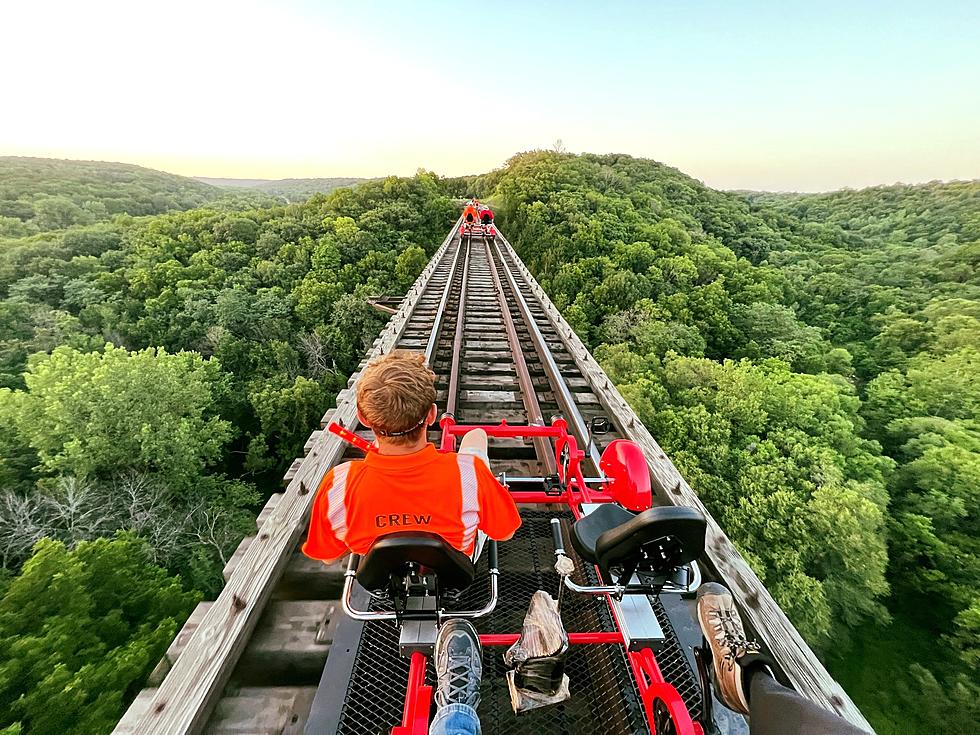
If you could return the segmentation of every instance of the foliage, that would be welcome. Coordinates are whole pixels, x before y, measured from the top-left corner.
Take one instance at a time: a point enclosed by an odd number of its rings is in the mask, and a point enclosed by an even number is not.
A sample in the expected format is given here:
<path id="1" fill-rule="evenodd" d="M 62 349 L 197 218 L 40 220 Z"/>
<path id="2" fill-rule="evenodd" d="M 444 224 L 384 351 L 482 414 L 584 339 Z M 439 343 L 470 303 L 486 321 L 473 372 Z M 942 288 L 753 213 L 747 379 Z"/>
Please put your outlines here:
<path id="1" fill-rule="evenodd" d="M 718 520 L 753 565 L 777 601 L 811 642 L 820 645 L 841 644 L 841 633 L 871 614 L 883 613 L 876 600 L 886 592 L 884 526 L 886 498 L 883 477 L 889 463 L 880 457 L 875 444 L 859 438 L 858 402 L 851 387 L 834 376 L 793 374 L 785 363 L 773 360 L 755 366 L 748 361 L 720 363 L 670 354 L 661 365 L 644 366 L 617 346 L 599 351 L 616 361 L 609 366 L 625 395 Z M 631 361 L 635 369 L 622 369 Z"/>
<path id="2" fill-rule="evenodd" d="M 127 164 L 14 157 L 0 157 L 0 236 L 17 237 L 40 231 L 58 230 L 77 225 L 86 225 L 105 221 L 118 214 L 138 215 L 154 215 L 177 209 L 188 209 L 200 206 L 223 195 L 219 189 L 194 180 Z"/>
<path id="3" fill-rule="evenodd" d="M 929 184 L 807 196 L 717 192 L 665 165 L 621 155 L 596 156 L 537 151 L 516 156 L 504 168 L 476 177 L 443 180 L 429 173 L 370 181 L 284 206 L 243 188 L 228 202 L 226 190 L 133 167 L 1 158 L 0 211 L 0 389 L 0 552 L 14 571 L 43 536 L 38 553 L 72 555 L 123 529 L 144 538 L 144 554 L 209 591 L 216 590 L 224 557 L 242 536 L 255 485 L 271 488 L 384 323 L 365 297 L 404 293 L 423 267 L 456 214 L 451 197 L 490 198 L 503 231 L 808 640 L 854 683 L 856 698 L 885 727 L 903 727 L 891 690 L 850 669 L 846 650 L 884 661 L 895 692 L 929 692 L 930 704 L 906 718 L 920 729 L 942 730 L 942 712 L 968 713 L 977 690 L 967 677 L 980 651 L 980 569 L 976 511 L 980 461 L 980 183 Z M 914 626 L 890 618 L 909 599 L 922 600 Z M 908 634 L 930 639 L 914 649 L 917 668 L 895 649 Z M 117 642 L 146 641 L 131 630 Z M 33 715 L 15 714 L 33 729 Z"/>
<path id="4" fill-rule="evenodd" d="M 354 186 L 365 181 L 367 179 L 349 177 L 284 179 L 276 180 L 254 179 L 234 179 L 198 177 L 197 180 L 211 185 L 229 188 L 241 188 L 259 191 L 278 197 L 287 203 L 302 201 L 316 194 L 325 194 L 337 189 Z"/>
<path id="5" fill-rule="evenodd" d="M 42 471 L 79 477 L 105 477 L 124 469 L 154 472 L 177 492 L 190 492 L 201 474 L 220 459 L 222 449 L 232 436 L 231 424 L 212 414 L 217 395 L 225 389 L 225 379 L 216 360 L 203 360 L 194 353 L 171 354 L 151 348 L 133 353 L 107 344 L 103 352 L 82 352 L 63 345 L 48 355 L 42 353 L 33 358 L 25 376 L 26 392 L 0 392 L 0 401 L 14 403 L 14 420 L 22 436 L 38 454 Z"/>
<path id="6" fill-rule="evenodd" d="M 0 659 L 0 732 L 108 732 L 176 632 L 197 596 L 184 586 L 215 594 L 222 584 L 221 570 L 244 534 L 254 529 L 255 485 L 272 490 L 384 322 L 365 302 L 365 296 L 403 293 L 420 272 L 453 218 L 453 207 L 433 175 L 371 182 L 297 205 L 249 208 L 261 196 L 245 191 L 234 201 L 204 184 L 128 167 L 17 160 L 0 164 L 19 173 L 0 184 L 0 203 L 10 215 L 0 221 L 0 284 Z M 198 206 L 220 194 L 222 202 L 139 220 L 113 213 L 147 214 Z M 141 186 L 160 195 L 144 203 Z M 84 202 L 105 201 L 107 215 Z M 182 576 L 169 578 L 155 563 Z"/>
<path id="7" fill-rule="evenodd" d="M 132 535 L 123 534 L 80 544 L 71 552 L 63 544 L 49 540 L 39 541 L 34 554 L 0 596 L 0 726 L 32 735 L 75 733 L 108 733 L 120 717 L 134 686 L 138 686 L 165 650 L 199 595 L 182 591 L 180 582 L 149 561 L 147 545 Z"/>
<path id="8" fill-rule="evenodd" d="M 215 359 L 203 360 L 194 353 L 167 354 L 164 350 L 148 349 L 134 353 L 107 345 L 102 352 L 84 353 L 65 346 L 35 356 L 25 377 L 26 391 L 0 390 L 0 414 L 9 428 L 11 444 L 37 461 L 32 470 L 39 477 L 33 490 L 23 477 L 12 489 L 0 490 L 0 528 L 3 532 L 2 555 L 4 566 L 17 565 L 40 537 L 58 538 L 71 545 L 124 529 L 136 530 L 151 540 L 155 559 L 184 570 L 197 586 L 211 590 L 217 575 L 201 566 L 200 543 L 222 566 L 252 520 L 247 508 L 257 500 L 254 488 L 213 473 L 233 433 L 230 423 L 217 417 L 218 398 L 229 382 Z M 191 570 L 195 557 L 204 578 Z"/>
<path id="9" fill-rule="evenodd" d="M 523 258 L 579 332 L 590 342 L 607 371 L 764 580 L 780 604 L 812 643 L 824 646 L 836 632 L 882 611 L 878 600 L 886 593 L 885 476 L 891 464 L 880 456 L 879 445 L 861 438 L 860 400 L 844 378 L 853 372 L 848 351 L 834 348 L 821 329 L 801 321 L 790 301 L 787 279 L 776 269 L 754 263 L 776 248 L 793 244 L 738 197 L 715 192 L 663 165 L 621 156 L 572 156 L 551 152 L 536 152 L 515 157 L 497 181 L 493 199 Z"/>
<path id="10" fill-rule="evenodd" d="M 777 223 L 787 234 L 788 247 L 770 252 L 768 263 L 778 267 L 788 280 L 793 299 L 805 321 L 825 329 L 833 342 L 852 352 L 860 377 L 870 379 L 885 369 L 903 367 L 910 357 L 922 351 L 943 351 L 980 340 L 980 236 L 980 181 L 912 186 L 877 187 L 856 192 L 838 192 L 822 195 L 753 195 L 753 211 Z"/>
<path id="11" fill-rule="evenodd" d="M 748 198 L 755 202 L 764 202 L 779 211 L 790 214 L 807 223 L 816 222 L 834 226 L 844 240 L 861 247 L 889 242 L 899 244 L 911 243 L 928 249 L 945 240 L 955 239 L 961 242 L 980 241 L 980 219 L 977 208 L 980 197 L 980 187 L 975 180 L 945 183 L 935 182 L 918 185 L 897 185 L 872 187 L 857 191 L 845 190 L 821 194 L 751 194 Z M 852 232 L 860 237 L 851 237 Z"/>
<path id="12" fill-rule="evenodd" d="M 125 219 L 12 240 L 0 249 L 0 381 L 0 479 L 0 527 L 8 531 L 2 553 L 6 566 L 16 569 L 37 539 L 48 535 L 72 545 L 121 529 L 134 529 L 151 542 L 153 557 L 212 594 L 221 585 L 220 567 L 249 527 L 248 509 L 258 501 L 252 482 L 271 489 L 294 457 L 384 322 L 363 297 L 404 292 L 422 269 L 453 218 L 453 207 L 430 173 L 412 178 L 379 180 L 286 207 L 237 210 L 202 208 L 140 220 Z"/>

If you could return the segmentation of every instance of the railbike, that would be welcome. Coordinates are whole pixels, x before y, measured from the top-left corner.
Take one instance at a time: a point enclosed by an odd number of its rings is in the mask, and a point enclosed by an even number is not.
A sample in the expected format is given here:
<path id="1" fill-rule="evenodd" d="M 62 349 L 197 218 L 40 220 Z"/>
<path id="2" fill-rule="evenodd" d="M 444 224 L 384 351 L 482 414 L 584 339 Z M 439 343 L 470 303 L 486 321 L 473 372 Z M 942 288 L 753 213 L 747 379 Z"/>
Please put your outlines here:
<path id="1" fill-rule="evenodd" d="M 425 734 L 431 717 L 434 676 L 430 661 L 439 624 L 452 617 L 473 619 L 485 653 L 480 713 L 483 732 L 641 732 L 703 735 L 713 714 L 700 631 L 693 631 L 688 599 L 702 581 L 696 559 L 704 553 L 706 522 L 702 513 L 686 507 L 654 507 L 648 466 L 638 445 L 620 438 L 608 443 L 600 458 L 600 477 L 585 478 L 582 465 L 585 454 L 560 416 L 547 426 L 457 424 L 450 414 L 442 417 L 440 451 L 454 451 L 457 439 L 474 428 L 483 428 L 492 439 L 543 439 L 553 443 L 557 472 L 549 477 L 498 476 L 522 511 L 523 526 L 510 541 L 489 541 L 476 563 L 434 534 L 403 532 L 382 536 L 364 556 L 351 555 L 345 576 L 341 607 L 349 620 L 359 623 L 356 634 L 336 640 L 323 678 L 337 683 L 314 707 L 306 732 Z M 559 668 L 570 677 L 571 699 L 517 716 L 511 709 L 502 650 L 517 642 L 532 593 L 540 589 L 556 595 L 567 634 Z M 328 428 L 362 449 L 371 449 L 365 440 L 333 424 Z M 522 663 L 510 675 L 520 682 Z"/>

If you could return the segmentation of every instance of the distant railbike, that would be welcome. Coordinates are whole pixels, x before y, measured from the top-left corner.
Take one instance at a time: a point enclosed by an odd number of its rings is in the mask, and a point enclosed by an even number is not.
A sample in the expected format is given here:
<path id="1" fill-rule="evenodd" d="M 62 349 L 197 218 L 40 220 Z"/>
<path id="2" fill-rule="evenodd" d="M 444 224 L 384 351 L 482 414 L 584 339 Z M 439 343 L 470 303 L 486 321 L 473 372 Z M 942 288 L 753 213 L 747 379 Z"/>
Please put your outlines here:
<path id="1" fill-rule="evenodd" d="M 461 237 L 482 237 L 492 244 L 496 237 L 496 229 L 494 225 L 494 213 L 489 206 L 481 204 L 479 200 L 474 198 L 467 203 L 463 210 L 460 231 Z"/>

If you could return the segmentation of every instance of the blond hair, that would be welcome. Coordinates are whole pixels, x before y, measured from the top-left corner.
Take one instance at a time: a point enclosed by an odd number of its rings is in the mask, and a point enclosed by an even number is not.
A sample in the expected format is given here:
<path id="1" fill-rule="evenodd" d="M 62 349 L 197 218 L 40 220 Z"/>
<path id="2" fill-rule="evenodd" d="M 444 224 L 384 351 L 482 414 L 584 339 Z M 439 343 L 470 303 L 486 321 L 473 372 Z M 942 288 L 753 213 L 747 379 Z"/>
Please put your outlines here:
<path id="1" fill-rule="evenodd" d="M 357 385 L 357 407 L 363 417 L 378 434 L 394 444 L 408 445 L 414 443 L 426 431 L 425 420 L 432 405 L 436 401 L 435 375 L 428 367 L 422 354 L 404 350 L 395 350 L 371 362 L 365 369 Z"/>

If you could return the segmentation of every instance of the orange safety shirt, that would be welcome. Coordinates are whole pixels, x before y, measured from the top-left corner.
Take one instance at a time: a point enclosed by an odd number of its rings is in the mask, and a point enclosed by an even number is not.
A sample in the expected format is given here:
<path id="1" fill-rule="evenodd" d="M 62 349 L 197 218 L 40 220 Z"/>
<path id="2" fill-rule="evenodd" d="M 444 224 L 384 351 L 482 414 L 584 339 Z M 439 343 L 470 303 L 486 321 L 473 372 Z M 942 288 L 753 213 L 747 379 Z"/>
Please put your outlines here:
<path id="1" fill-rule="evenodd" d="M 509 493 L 496 479 L 481 459 L 469 454 L 439 453 L 431 442 L 424 449 L 409 455 L 383 455 L 372 452 L 364 460 L 344 463 L 330 470 L 320 484 L 314 503 L 308 537 L 301 550 L 310 558 L 328 561 L 341 557 L 348 549 L 359 554 L 365 554 L 377 538 L 393 532 L 412 531 L 435 533 L 466 554 L 472 554 L 478 528 L 491 538 L 500 540 L 509 537 L 521 524 L 519 513 Z"/>

